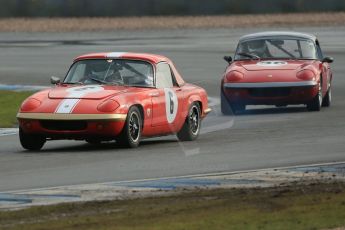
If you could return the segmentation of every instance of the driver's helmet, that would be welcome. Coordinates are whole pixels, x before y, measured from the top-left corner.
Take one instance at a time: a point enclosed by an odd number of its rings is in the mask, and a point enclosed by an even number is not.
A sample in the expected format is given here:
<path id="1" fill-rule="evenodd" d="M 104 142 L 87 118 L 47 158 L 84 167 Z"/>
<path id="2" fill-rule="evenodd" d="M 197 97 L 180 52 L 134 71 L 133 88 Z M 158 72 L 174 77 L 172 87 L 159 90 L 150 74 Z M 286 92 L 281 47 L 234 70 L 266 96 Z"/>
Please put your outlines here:
<path id="1" fill-rule="evenodd" d="M 252 41 L 248 41 L 247 43 L 248 51 L 251 53 L 255 53 L 262 54 L 266 52 L 267 48 L 267 46 L 265 40 L 254 40 Z"/>

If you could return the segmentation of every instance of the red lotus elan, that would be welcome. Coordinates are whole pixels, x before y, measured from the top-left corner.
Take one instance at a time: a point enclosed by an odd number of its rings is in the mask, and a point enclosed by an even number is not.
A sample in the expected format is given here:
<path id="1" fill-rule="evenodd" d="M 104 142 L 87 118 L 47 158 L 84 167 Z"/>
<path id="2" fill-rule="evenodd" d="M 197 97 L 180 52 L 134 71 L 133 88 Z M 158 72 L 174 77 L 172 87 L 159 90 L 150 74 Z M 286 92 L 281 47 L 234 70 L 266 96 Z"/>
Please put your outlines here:
<path id="1" fill-rule="evenodd" d="M 51 81 L 56 87 L 41 91 L 27 98 L 22 104 L 17 115 L 19 122 L 19 134 L 21 145 L 28 150 L 40 150 L 47 140 L 64 139 L 85 140 L 90 143 L 98 143 L 102 141 L 115 140 L 120 144 L 129 147 L 137 147 L 142 137 L 149 137 L 176 133 L 179 139 L 183 141 L 190 141 L 195 139 L 199 136 L 201 119 L 205 117 L 210 111 L 206 91 L 198 86 L 186 83 L 182 78 L 171 61 L 166 57 L 150 54 L 118 53 L 99 53 L 84 55 L 76 58 L 70 68 L 64 80 L 60 82 L 58 78 L 52 77 Z"/>
<path id="2" fill-rule="evenodd" d="M 294 32 L 262 32 L 243 36 L 239 41 L 233 61 L 230 56 L 223 57 L 229 64 L 222 79 L 221 86 L 221 110 L 223 114 L 235 114 L 245 110 L 246 105 L 274 105 L 278 107 L 293 104 L 305 104 L 310 111 L 319 111 L 322 106 L 327 107 L 331 106 L 331 94 L 332 72 L 330 68 L 333 58 L 329 57 L 324 57 L 317 38 L 312 35 Z"/>

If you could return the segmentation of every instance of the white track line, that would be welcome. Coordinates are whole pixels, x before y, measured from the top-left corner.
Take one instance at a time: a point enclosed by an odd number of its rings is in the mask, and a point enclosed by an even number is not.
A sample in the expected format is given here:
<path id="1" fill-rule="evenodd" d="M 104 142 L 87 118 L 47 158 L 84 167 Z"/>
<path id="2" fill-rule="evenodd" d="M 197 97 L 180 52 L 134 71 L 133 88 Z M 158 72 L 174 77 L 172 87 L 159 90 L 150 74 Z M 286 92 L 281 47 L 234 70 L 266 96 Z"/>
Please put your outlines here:
<path id="1" fill-rule="evenodd" d="M 0 137 L 3 136 L 5 136 L 14 135 L 18 133 L 18 128 L 0 128 Z"/>

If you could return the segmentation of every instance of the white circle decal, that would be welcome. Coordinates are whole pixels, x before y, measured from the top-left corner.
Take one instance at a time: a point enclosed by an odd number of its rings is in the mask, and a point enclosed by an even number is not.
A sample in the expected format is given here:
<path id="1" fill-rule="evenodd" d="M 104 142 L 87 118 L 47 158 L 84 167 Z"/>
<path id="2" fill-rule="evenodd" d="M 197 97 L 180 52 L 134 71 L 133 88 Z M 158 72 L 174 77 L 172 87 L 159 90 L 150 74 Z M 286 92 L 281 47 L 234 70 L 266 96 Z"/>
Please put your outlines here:
<path id="1" fill-rule="evenodd" d="M 66 90 L 67 92 L 74 93 L 80 93 L 84 94 L 88 93 L 97 92 L 103 90 L 103 87 L 92 85 L 88 85 L 90 86 L 83 86 L 73 87 Z"/>
<path id="2" fill-rule="evenodd" d="M 172 89 L 168 88 L 164 88 L 165 96 L 166 111 L 166 115 L 168 123 L 172 123 L 175 119 L 177 114 L 178 106 L 178 99 L 176 94 Z"/>
<path id="3" fill-rule="evenodd" d="M 65 90 L 70 94 L 66 97 L 68 98 L 75 97 L 81 97 L 89 93 L 93 93 L 98 92 L 104 90 L 104 88 L 100 86 L 94 85 L 90 85 L 88 86 L 83 86 L 73 87 L 69 89 Z"/>
<path id="4" fill-rule="evenodd" d="M 283 61 L 260 61 L 262 62 L 258 62 L 257 65 L 261 66 L 274 67 L 280 66 L 287 65 L 287 62 Z"/>

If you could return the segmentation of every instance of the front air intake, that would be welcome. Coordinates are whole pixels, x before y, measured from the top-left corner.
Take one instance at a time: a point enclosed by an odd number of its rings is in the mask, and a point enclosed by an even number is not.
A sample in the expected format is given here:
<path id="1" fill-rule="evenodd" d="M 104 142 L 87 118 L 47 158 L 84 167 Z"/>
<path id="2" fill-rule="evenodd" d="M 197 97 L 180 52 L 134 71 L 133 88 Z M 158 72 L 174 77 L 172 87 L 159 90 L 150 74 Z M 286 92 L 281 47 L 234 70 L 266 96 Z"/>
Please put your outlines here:
<path id="1" fill-rule="evenodd" d="M 52 121 L 48 120 L 41 120 L 40 123 L 42 127 L 48 130 L 63 131 L 74 131 L 85 130 L 87 127 L 87 122 L 85 121 L 74 121 L 56 120 Z"/>

